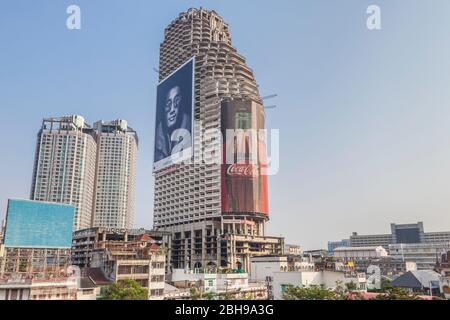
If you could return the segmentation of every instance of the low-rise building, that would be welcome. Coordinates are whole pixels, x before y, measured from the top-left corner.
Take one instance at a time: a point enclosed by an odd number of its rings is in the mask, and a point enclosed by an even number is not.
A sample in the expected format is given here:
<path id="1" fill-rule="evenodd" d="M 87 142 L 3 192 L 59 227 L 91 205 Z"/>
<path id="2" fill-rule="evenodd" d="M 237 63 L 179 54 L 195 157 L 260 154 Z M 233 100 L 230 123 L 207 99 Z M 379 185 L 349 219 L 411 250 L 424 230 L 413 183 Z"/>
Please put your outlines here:
<path id="1" fill-rule="evenodd" d="M 267 288 L 265 282 L 257 281 L 249 281 L 248 273 L 232 272 L 229 270 L 225 273 L 210 272 L 198 270 L 194 270 L 174 269 L 171 278 L 171 284 L 180 289 L 190 289 L 194 288 L 198 290 L 200 295 L 211 294 L 217 299 L 232 297 L 238 299 L 250 296 L 254 299 L 261 300 L 267 299 Z"/>
<path id="2" fill-rule="evenodd" d="M 78 282 L 77 289 L 77 295 L 76 300 L 97 300 L 97 298 L 101 296 L 101 287 L 96 285 L 94 281 L 91 278 L 87 277 L 81 277 Z"/>
<path id="3" fill-rule="evenodd" d="M 38 276 L 42 278 L 49 277 L 65 277 L 70 264 L 72 227 L 75 207 L 68 205 L 36 201 L 9 199 L 8 204 L 3 243 L 0 247 L 0 277 L 7 278 L 15 276 L 28 277 Z"/>
<path id="4" fill-rule="evenodd" d="M 295 255 L 297 256 L 302 254 L 303 252 L 303 251 L 302 247 L 298 245 L 286 244 L 285 246 L 284 253 L 288 255 Z"/>
<path id="5" fill-rule="evenodd" d="M 143 287 L 148 289 L 149 300 L 160 300 L 164 299 L 165 268 L 166 254 L 159 246 L 155 244 L 149 236 L 145 234 L 133 241 L 106 241 L 102 243 L 103 248 L 96 249 L 92 252 L 90 264 L 92 268 L 97 268 L 101 269 L 106 278 L 111 281 L 118 282 L 129 279 L 134 280 Z"/>
<path id="6" fill-rule="evenodd" d="M 389 245 L 389 255 L 395 259 L 400 261 L 415 262 L 418 270 L 433 270 L 436 264 L 441 253 L 450 250 L 450 241 L 445 243 L 425 243 L 403 244 L 393 244 Z"/>
<path id="7" fill-rule="evenodd" d="M 344 247 L 336 248 L 333 252 L 333 256 L 337 259 L 341 259 L 345 261 L 366 260 L 376 258 L 385 257 L 389 256 L 387 252 L 381 245 L 377 247 Z"/>
<path id="8" fill-rule="evenodd" d="M 299 271 L 315 271 L 315 264 L 311 257 L 307 256 L 285 255 L 272 255 L 270 256 L 252 257 L 251 262 L 251 266 L 250 279 L 257 281 L 271 281 L 267 277 L 271 277 L 274 272 Z"/>
<path id="9" fill-rule="evenodd" d="M 32 277 L 36 276 L 43 277 L 57 276 L 59 277 L 67 275 L 67 271 L 71 265 L 70 259 L 71 255 L 70 249 L 60 248 L 21 248 L 7 247 L 0 250 L 3 251 L 2 257 L 0 263 L 0 277 L 7 278 L 17 274 L 26 277 Z"/>
<path id="10" fill-rule="evenodd" d="M 76 300 L 78 291 L 76 279 L 68 277 L 60 278 L 14 278 L 0 280 L 0 300 Z"/>
<path id="11" fill-rule="evenodd" d="M 335 289 L 340 284 L 344 285 L 348 283 L 354 283 L 359 291 L 366 291 L 366 278 L 365 274 L 352 274 L 340 271 L 323 270 L 325 271 L 314 271 L 274 272 L 272 285 L 273 287 L 273 298 L 276 300 L 282 300 L 285 292 L 290 286 L 299 287 L 321 286 L 330 289 Z"/>
<path id="12" fill-rule="evenodd" d="M 191 293 L 189 288 L 185 288 L 181 289 L 167 283 L 165 283 L 164 292 L 164 300 L 190 300 L 191 298 Z"/>
<path id="13" fill-rule="evenodd" d="M 350 239 L 344 239 L 340 241 L 329 241 L 327 246 L 329 255 L 332 255 L 334 250 L 337 248 L 342 247 L 350 247 Z"/>
<path id="14" fill-rule="evenodd" d="M 340 281 L 343 284 L 353 282 L 357 285 L 358 290 L 366 290 L 366 277 L 364 273 L 357 273 L 343 263 L 327 257 L 314 257 L 310 254 L 302 257 L 282 256 L 253 257 L 251 263 L 251 280 L 260 282 L 265 281 L 267 287 L 269 299 L 281 300 L 285 290 L 290 286 L 298 286 L 302 287 L 317 286 L 324 286 L 331 289 L 335 288 Z"/>
<path id="15" fill-rule="evenodd" d="M 435 270 L 440 274 L 441 278 L 441 291 L 443 295 L 444 295 L 446 299 L 450 300 L 450 251 L 446 251 L 448 252 L 443 253 L 440 258 L 436 266 Z"/>
<path id="16" fill-rule="evenodd" d="M 122 242 L 132 242 L 140 238 L 144 235 L 149 236 L 151 242 L 163 248 L 166 253 L 166 272 L 169 272 L 171 243 L 171 233 L 167 232 L 141 229 L 119 229 L 96 227 L 75 231 L 72 236 L 72 264 L 83 268 L 90 267 L 90 263 L 92 258 L 92 253 L 97 249 L 105 248 L 105 245 L 113 241 Z"/>
<path id="17" fill-rule="evenodd" d="M 369 273 L 374 272 L 368 270 L 374 270 L 373 267 L 379 268 L 380 272 L 380 276 L 385 276 L 391 278 L 397 275 L 400 275 L 409 271 L 417 270 L 417 266 L 414 262 L 398 260 L 390 256 L 385 257 L 381 257 L 354 261 L 354 267 L 357 272 L 364 272 Z"/>
<path id="18" fill-rule="evenodd" d="M 432 270 L 418 270 L 414 271 L 410 271 L 398 277 L 389 284 L 394 287 L 399 287 L 407 290 L 414 294 L 427 295 L 431 295 L 433 296 L 440 295 L 440 275 L 436 272 Z"/>

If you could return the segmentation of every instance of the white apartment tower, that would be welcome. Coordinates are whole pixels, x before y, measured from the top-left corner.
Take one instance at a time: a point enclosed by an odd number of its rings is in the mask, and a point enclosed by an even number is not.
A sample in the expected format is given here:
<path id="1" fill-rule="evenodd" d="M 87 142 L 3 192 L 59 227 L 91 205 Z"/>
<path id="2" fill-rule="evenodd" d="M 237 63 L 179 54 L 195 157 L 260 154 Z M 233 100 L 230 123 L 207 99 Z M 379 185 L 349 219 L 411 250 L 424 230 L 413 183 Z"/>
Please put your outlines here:
<path id="1" fill-rule="evenodd" d="M 94 225 L 99 227 L 124 229 L 133 227 L 135 178 L 136 172 L 136 160 L 138 140 L 136 132 L 130 128 L 125 120 L 118 120 L 106 122 L 102 121 L 96 122 L 93 128 L 87 125 L 83 117 L 76 115 L 56 118 L 47 118 L 43 120 L 38 136 L 31 190 L 31 200 L 70 204 L 75 206 L 75 213 L 73 229 L 77 230 L 89 228 Z"/>
<path id="2" fill-rule="evenodd" d="M 31 190 L 31 200 L 70 204 L 75 206 L 74 230 L 90 227 L 93 207 L 97 149 L 94 131 L 86 125 L 84 118 L 80 116 L 69 116 L 57 118 L 48 118 L 43 120 L 41 129 L 38 134 L 37 144 Z"/>
<path id="3" fill-rule="evenodd" d="M 96 178 L 93 223 L 94 227 L 129 229 L 133 228 L 134 210 L 134 195 L 136 171 L 136 160 L 138 144 L 138 138 L 136 133 L 133 129 L 129 127 L 127 121 L 123 120 L 116 120 L 107 122 L 101 121 L 94 123 L 94 129 L 97 134 L 97 155 Z"/>
<path id="4" fill-rule="evenodd" d="M 234 108 L 234 104 L 241 104 L 260 114 L 264 119 L 264 111 L 256 82 L 251 69 L 247 67 L 245 59 L 232 45 L 229 27 L 216 12 L 200 8 L 181 13 L 165 30 L 165 37 L 160 46 L 160 80 L 164 79 L 190 59 L 195 56 L 194 111 L 194 164 L 182 164 L 170 169 L 155 173 L 154 228 L 172 232 L 171 262 L 173 268 L 193 268 L 208 267 L 239 268 L 250 269 L 250 257 L 254 255 L 278 254 L 283 252 L 283 238 L 265 236 L 265 225 L 268 220 L 268 212 L 234 212 L 224 208 L 224 173 L 222 164 L 207 164 L 199 162 L 200 155 L 208 146 L 208 153 L 211 157 L 220 156 L 222 144 L 207 133 L 209 129 L 221 129 L 222 111 L 225 107 Z M 263 119 L 260 125 L 264 126 Z"/>

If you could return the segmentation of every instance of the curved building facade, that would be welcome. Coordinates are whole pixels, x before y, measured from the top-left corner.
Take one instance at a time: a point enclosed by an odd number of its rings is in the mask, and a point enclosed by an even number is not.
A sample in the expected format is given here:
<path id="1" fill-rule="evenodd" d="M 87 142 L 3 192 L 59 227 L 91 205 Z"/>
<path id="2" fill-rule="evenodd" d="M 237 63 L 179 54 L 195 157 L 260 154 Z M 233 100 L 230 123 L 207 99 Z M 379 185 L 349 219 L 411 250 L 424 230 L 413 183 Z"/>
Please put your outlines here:
<path id="1" fill-rule="evenodd" d="M 265 129 L 264 109 L 254 76 L 245 59 L 232 45 L 229 26 L 216 12 L 200 8 L 184 12 L 167 27 L 160 48 L 160 79 L 162 83 L 191 59 L 195 61 L 193 74 L 192 143 L 192 162 L 174 165 L 155 172 L 154 228 L 173 232 L 171 254 L 173 268 L 195 268 L 206 267 L 241 268 L 249 270 L 249 257 L 255 255 L 282 253 L 284 239 L 265 236 L 265 225 L 269 218 L 267 177 L 260 173 L 265 157 L 265 145 L 256 137 L 254 145 L 258 162 L 249 165 L 245 160 L 249 136 L 241 132 L 229 141 L 243 141 L 244 153 L 234 152 L 227 160 L 226 153 L 234 147 L 227 145 L 226 130 Z M 245 157 L 231 163 L 230 158 L 237 158 L 240 153 Z M 166 108 L 169 113 L 171 104 Z M 179 92 L 172 88 L 172 92 Z"/>

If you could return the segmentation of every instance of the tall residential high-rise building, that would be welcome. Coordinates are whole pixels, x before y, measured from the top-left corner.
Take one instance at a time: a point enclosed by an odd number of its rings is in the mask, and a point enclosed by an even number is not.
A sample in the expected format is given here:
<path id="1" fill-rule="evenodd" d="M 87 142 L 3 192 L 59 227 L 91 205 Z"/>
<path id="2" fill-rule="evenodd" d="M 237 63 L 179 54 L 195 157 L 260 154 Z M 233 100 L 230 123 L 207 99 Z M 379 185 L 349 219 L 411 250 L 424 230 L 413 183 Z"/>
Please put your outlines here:
<path id="1" fill-rule="evenodd" d="M 31 200 L 70 204 L 75 207 L 75 211 L 73 228 L 76 230 L 89 227 L 91 223 L 93 205 L 97 150 L 94 130 L 87 125 L 83 117 L 79 116 L 67 116 L 56 118 L 47 118 L 43 120 L 41 129 L 38 134 L 31 191 Z"/>
<path id="2" fill-rule="evenodd" d="M 154 228 L 173 233 L 171 253 L 172 268 L 222 267 L 250 269 L 250 257 L 255 255 L 278 254 L 283 252 L 284 239 L 265 235 L 265 225 L 269 218 L 268 211 L 267 177 L 261 175 L 259 167 L 241 163 L 226 165 L 222 163 L 222 145 L 213 130 L 223 132 L 227 129 L 265 129 L 264 108 L 252 70 L 246 64 L 245 59 L 232 45 L 229 27 L 216 12 L 200 8 L 181 13 L 165 30 L 165 36 L 160 48 L 160 81 L 167 79 L 194 57 L 193 111 L 192 118 L 194 122 L 192 135 L 194 163 L 176 164 L 170 167 L 155 171 Z M 168 124 L 176 118 L 176 113 L 169 114 L 170 110 L 178 108 L 180 87 L 174 85 L 167 95 L 167 100 L 163 106 L 167 113 Z M 161 154 L 171 147 L 160 140 L 156 145 Z M 266 149 L 258 144 L 258 155 L 262 157 Z M 205 151 L 206 156 L 202 162 Z"/>
<path id="3" fill-rule="evenodd" d="M 136 161 L 138 142 L 138 138 L 136 133 L 133 129 L 129 127 L 127 121 L 123 120 L 116 120 L 107 122 L 101 121 L 94 123 L 94 129 L 97 134 L 97 163 L 93 223 L 94 227 L 114 228 L 127 229 L 132 228 L 134 216 L 134 199 L 136 168 Z"/>
<path id="4" fill-rule="evenodd" d="M 50 118 L 44 119 L 38 137 L 31 191 L 31 200 L 53 202 L 74 205 L 75 211 L 73 230 L 89 228 L 93 225 L 101 227 L 122 228 L 131 228 L 133 224 L 136 160 L 138 139 L 135 131 L 129 127 L 126 120 L 118 120 L 106 122 L 102 121 L 96 122 L 94 127 L 89 126 L 81 116 L 76 115 L 56 118 Z"/>

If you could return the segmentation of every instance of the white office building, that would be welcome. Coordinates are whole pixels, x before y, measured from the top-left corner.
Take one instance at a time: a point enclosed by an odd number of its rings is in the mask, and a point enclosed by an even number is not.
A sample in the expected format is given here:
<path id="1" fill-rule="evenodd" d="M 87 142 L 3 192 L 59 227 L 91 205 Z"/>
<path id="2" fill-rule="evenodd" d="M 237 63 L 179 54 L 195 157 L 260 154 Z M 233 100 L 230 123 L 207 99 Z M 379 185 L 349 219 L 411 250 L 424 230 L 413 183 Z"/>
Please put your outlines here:
<path id="1" fill-rule="evenodd" d="M 417 270 L 433 270 L 437 263 L 442 253 L 446 252 L 450 250 L 450 242 L 442 242 L 440 243 L 427 243 L 405 244 L 393 244 L 389 245 L 389 255 L 393 257 L 394 259 L 399 260 L 406 262 L 415 262 L 417 266 Z"/>
<path id="2" fill-rule="evenodd" d="M 341 247 L 334 249 L 333 254 L 334 258 L 338 259 L 355 261 L 354 260 L 374 259 L 375 258 L 388 257 L 388 252 L 381 246 L 376 247 Z"/>

